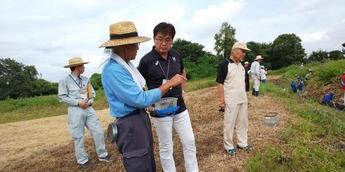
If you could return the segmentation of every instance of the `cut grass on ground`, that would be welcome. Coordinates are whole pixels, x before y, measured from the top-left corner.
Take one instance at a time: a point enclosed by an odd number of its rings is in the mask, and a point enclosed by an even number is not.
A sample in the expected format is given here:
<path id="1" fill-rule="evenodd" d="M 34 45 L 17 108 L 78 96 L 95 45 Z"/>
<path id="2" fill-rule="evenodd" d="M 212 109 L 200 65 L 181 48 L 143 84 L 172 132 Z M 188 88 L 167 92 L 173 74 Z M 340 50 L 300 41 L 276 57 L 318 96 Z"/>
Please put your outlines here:
<path id="1" fill-rule="evenodd" d="M 67 113 L 67 107 L 63 104 L 59 102 L 56 95 L 50 95 L 48 96 L 43 96 L 30 98 L 16 99 L 18 100 L 11 99 L 0 101 L 0 124 L 4 123 L 29 120 L 53 116 L 62 115 Z M 187 92 L 197 90 L 208 87 L 216 85 L 214 78 L 199 79 L 201 80 L 190 81 L 187 83 L 186 90 Z M 103 90 L 96 90 L 96 100 L 93 107 L 97 110 L 105 109 L 109 107 L 108 106 Z"/>

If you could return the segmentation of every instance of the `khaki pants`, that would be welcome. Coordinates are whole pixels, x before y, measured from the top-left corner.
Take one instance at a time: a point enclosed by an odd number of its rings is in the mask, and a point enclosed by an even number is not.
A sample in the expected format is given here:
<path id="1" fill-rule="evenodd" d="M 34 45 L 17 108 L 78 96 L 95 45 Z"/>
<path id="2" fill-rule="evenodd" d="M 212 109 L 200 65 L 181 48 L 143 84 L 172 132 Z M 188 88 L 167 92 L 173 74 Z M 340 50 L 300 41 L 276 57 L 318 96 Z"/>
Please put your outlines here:
<path id="1" fill-rule="evenodd" d="M 226 150 L 232 149 L 235 148 L 234 146 L 233 139 L 234 131 L 236 128 L 236 132 L 238 141 L 237 145 L 241 147 L 245 147 L 248 146 L 247 140 L 248 124 L 248 119 L 247 102 L 243 102 L 245 103 L 237 104 L 226 104 L 225 108 L 224 119 L 224 146 Z"/>

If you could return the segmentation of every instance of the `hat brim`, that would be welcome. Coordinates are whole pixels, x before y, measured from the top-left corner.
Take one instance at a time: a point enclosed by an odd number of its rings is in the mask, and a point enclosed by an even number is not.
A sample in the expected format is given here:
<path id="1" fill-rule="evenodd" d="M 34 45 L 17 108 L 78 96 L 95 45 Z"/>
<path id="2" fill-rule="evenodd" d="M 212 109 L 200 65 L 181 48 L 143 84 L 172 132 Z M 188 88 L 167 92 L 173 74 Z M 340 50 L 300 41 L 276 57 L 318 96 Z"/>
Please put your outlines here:
<path id="1" fill-rule="evenodd" d="M 75 64 L 65 65 L 64 68 L 69 68 L 74 66 L 78 66 L 83 64 L 87 64 L 90 62 L 82 62 L 84 63 L 79 63 Z"/>
<path id="2" fill-rule="evenodd" d="M 150 38 L 141 36 L 136 37 L 126 38 L 121 39 L 109 40 L 101 45 L 99 48 L 103 48 L 104 46 L 104 48 L 113 47 L 124 45 L 139 43 L 145 42 L 150 40 Z"/>
<path id="3" fill-rule="evenodd" d="M 239 48 L 246 51 L 252 51 L 250 49 L 246 48 Z"/>
<path id="4" fill-rule="evenodd" d="M 263 60 L 265 58 L 257 58 L 254 60 Z"/>

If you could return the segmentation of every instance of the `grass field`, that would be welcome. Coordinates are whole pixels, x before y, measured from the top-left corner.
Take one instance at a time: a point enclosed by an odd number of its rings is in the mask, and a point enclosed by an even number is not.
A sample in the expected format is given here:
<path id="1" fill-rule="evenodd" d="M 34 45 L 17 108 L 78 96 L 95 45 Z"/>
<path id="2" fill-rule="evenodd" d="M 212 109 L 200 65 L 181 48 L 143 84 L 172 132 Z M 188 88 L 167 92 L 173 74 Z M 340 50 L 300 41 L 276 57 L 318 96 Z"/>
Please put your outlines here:
<path id="1" fill-rule="evenodd" d="M 0 101 L 0 124 L 4 123 L 29 120 L 53 116 L 66 114 L 67 110 L 66 106 L 58 101 L 57 95 L 51 95 L 47 96 L 43 96 L 30 98 L 16 99 L 18 100 L 11 99 Z M 209 87 L 216 84 L 214 78 L 199 79 L 201 80 L 189 81 L 187 84 L 186 90 L 187 92 Z M 108 106 L 103 90 L 96 90 L 96 100 L 93 107 L 97 110 L 105 109 L 109 107 Z"/>
<path id="2" fill-rule="evenodd" d="M 288 122 L 287 126 L 283 131 L 281 138 L 283 140 L 283 144 L 277 145 L 267 145 L 265 150 L 257 152 L 255 156 L 251 157 L 247 160 L 247 167 L 248 171 L 333 171 L 345 171 L 345 112 L 338 112 L 329 107 L 321 105 L 313 99 L 305 99 L 304 103 L 300 103 L 297 96 L 278 86 L 269 83 L 260 87 L 263 93 L 273 97 L 278 97 L 287 106 L 289 111 L 294 115 Z"/>

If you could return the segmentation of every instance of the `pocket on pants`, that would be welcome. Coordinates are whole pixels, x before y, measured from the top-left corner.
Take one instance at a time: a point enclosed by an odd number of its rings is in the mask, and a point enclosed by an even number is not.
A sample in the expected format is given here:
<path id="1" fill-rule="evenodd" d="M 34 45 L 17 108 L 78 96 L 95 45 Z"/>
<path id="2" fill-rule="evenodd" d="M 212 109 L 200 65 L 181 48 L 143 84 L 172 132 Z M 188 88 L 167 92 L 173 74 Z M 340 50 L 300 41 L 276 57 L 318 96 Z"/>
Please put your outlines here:
<path id="1" fill-rule="evenodd" d="M 150 171 L 151 163 L 148 155 L 148 149 L 138 149 L 140 150 L 136 150 L 123 153 L 125 166 L 126 170 L 130 172 L 146 172 Z"/>

